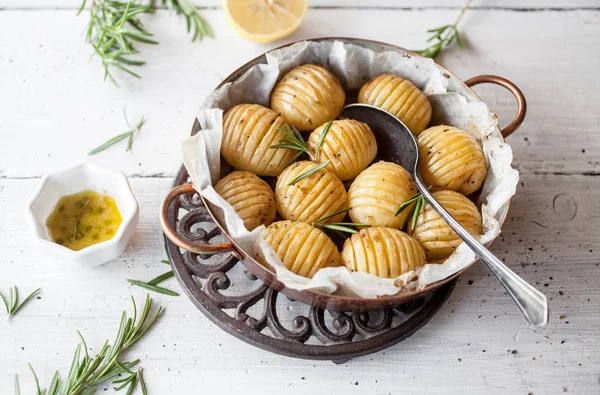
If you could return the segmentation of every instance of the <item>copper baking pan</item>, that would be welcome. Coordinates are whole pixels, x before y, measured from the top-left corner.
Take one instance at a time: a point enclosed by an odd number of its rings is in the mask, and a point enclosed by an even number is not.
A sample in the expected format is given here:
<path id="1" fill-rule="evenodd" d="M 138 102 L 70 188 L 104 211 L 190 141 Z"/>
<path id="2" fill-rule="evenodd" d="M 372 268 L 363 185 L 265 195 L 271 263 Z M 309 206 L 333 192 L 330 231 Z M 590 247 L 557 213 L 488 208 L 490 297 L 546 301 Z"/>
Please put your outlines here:
<path id="1" fill-rule="evenodd" d="M 348 311 L 356 312 L 377 310 L 386 307 L 397 306 L 411 301 L 420 297 L 425 293 L 435 289 L 459 276 L 462 272 L 476 262 L 476 259 L 465 269 L 445 279 L 430 285 L 421 290 L 412 292 L 369 299 L 345 296 L 331 295 L 313 291 L 300 291 L 288 288 L 278 281 L 274 273 L 259 263 L 237 245 L 229 236 L 211 212 L 210 205 L 200 196 L 209 213 L 228 241 L 221 244 L 200 244 L 185 239 L 177 233 L 168 219 L 168 211 L 172 201 L 181 195 L 194 192 L 191 184 L 185 184 L 174 188 L 168 193 L 161 204 L 160 213 L 160 220 L 162 228 L 167 238 L 177 246 L 191 252 L 206 255 L 229 252 L 242 262 L 252 274 L 269 286 L 295 300 L 321 308 L 343 312 Z M 526 101 L 522 92 L 515 84 L 504 78 L 490 75 L 481 75 L 462 81 L 455 75 L 441 66 L 435 65 L 449 78 L 455 82 L 454 88 L 469 99 L 481 101 L 471 88 L 476 85 L 487 83 L 499 85 L 509 90 L 514 96 L 517 101 L 517 113 L 512 122 L 500 131 L 504 139 L 513 133 L 522 123 L 526 114 Z M 338 41 L 358 45 L 378 51 L 394 51 L 418 57 L 420 55 L 400 47 L 385 43 L 369 40 L 350 38 L 321 38 L 310 40 L 319 42 Z M 223 80 L 216 89 L 227 83 L 235 81 L 251 67 L 258 64 L 266 63 L 266 53 L 245 64 Z M 510 200 L 499 212 L 499 222 L 502 227 L 506 218 L 510 204 Z M 195 121 L 192 131 L 192 135 L 197 133 L 200 129 L 200 125 Z M 282 48 L 295 44 L 291 43 L 278 48 Z"/>

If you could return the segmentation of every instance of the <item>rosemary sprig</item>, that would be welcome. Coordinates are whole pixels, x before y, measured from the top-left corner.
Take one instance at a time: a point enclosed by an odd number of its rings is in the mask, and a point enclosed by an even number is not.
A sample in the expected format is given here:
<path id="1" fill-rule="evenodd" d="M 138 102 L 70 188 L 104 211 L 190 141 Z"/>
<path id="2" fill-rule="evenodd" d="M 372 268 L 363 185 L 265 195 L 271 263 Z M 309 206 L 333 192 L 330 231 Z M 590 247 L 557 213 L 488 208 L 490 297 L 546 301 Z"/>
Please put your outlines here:
<path id="1" fill-rule="evenodd" d="M 145 5 L 137 4 L 135 0 L 120 1 L 114 0 L 91 0 L 90 9 L 90 19 L 86 34 L 86 41 L 91 44 L 94 49 L 95 54 L 101 58 L 104 69 L 104 80 L 108 78 L 118 86 L 111 72 L 112 67 L 123 71 L 137 78 L 141 77 L 127 67 L 132 66 L 142 66 L 145 62 L 129 58 L 139 53 L 134 47 L 134 43 L 157 44 L 159 43 L 151 39 L 153 35 L 144 29 L 139 19 L 139 15 L 152 13 L 154 9 L 151 4 Z M 82 12 L 88 0 L 83 0 L 78 15 Z"/>
<path id="2" fill-rule="evenodd" d="M 127 394 L 132 394 L 138 382 L 142 385 L 142 391 L 145 395 L 145 387 L 141 378 L 141 368 L 135 374 L 131 369 L 140 362 L 139 359 L 131 362 L 120 362 L 123 352 L 137 342 L 149 329 L 156 321 L 163 310 L 160 306 L 153 317 L 149 316 L 152 309 L 152 299 L 147 295 L 143 310 L 138 319 L 136 303 L 132 296 L 133 308 L 133 318 L 129 318 L 124 310 L 122 314 L 120 323 L 115 340 L 111 346 L 107 340 L 95 357 L 89 355 L 87 345 L 81 334 L 77 332 L 81 340 L 75 350 L 74 356 L 66 378 L 63 382 L 58 371 L 54 374 L 48 389 L 41 389 L 37 376 L 33 368 L 29 365 L 34 377 L 36 389 L 36 394 L 53 395 L 90 395 L 96 392 L 101 384 L 113 380 L 112 384 L 122 384 L 122 379 L 116 379 L 116 377 L 127 373 L 136 375 L 136 379 L 128 382 L 123 388 L 127 386 Z M 20 390 L 17 377 L 15 383 L 15 393 L 20 395 Z"/>
<path id="3" fill-rule="evenodd" d="M 73 238 L 72 236 L 71 241 L 75 241 L 77 237 L 77 232 L 79 228 L 80 219 L 83 212 L 90 200 L 90 198 L 88 197 L 84 204 L 83 204 L 76 217 L 76 221 L 73 233 Z"/>
<path id="4" fill-rule="evenodd" d="M 192 5 L 191 5 L 185 0 L 162 0 L 162 4 L 175 12 L 184 16 L 186 21 L 187 30 L 188 34 L 191 30 L 193 34 L 192 41 L 200 41 L 205 37 L 209 37 L 214 38 L 214 34 L 210 26 Z"/>
<path id="5" fill-rule="evenodd" d="M 137 280 L 127 279 L 126 281 L 132 284 L 151 291 L 171 296 L 179 296 L 179 294 L 173 291 L 166 288 L 161 287 L 156 285 L 174 276 L 173 271 L 168 271 L 158 276 L 147 282 Z M 170 264 L 168 261 L 160 261 L 163 263 Z"/>
<path id="6" fill-rule="evenodd" d="M 416 226 L 417 221 L 421 211 L 425 204 L 425 200 L 421 193 L 417 193 L 405 202 L 401 204 L 393 216 L 397 216 L 404 211 L 404 210 L 412 205 L 411 209 L 400 228 L 404 228 L 407 224 L 410 218 L 412 220 L 411 225 L 411 234 L 413 233 Z"/>
<path id="7" fill-rule="evenodd" d="M 311 176 L 326 167 L 331 161 L 332 160 L 327 160 L 321 164 L 301 174 L 289 183 L 288 182 L 288 186 L 291 186 Z"/>
<path id="8" fill-rule="evenodd" d="M 331 126 L 333 121 L 329 121 L 325 126 L 319 140 L 314 154 L 311 153 L 304 139 L 301 134 L 295 126 L 291 125 L 292 130 L 290 130 L 286 127 L 278 127 L 278 130 L 285 134 L 287 138 L 278 140 L 278 144 L 272 145 L 268 148 L 275 149 L 290 149 L 299 151 L 287 165 L 291 163 L 304 153 L 306 153 L 312 161 L 317 161 L 324 140 Z"/>
<path id="9" fill-rule="evenodd" d="M 2 293 L 0 293 L 0 296 L 4 304 L 6 311 L 8 321 L 13 316 L 28 302 L 42 289 L 39 288 L 32 292 L 23 302 L 19 304 L 18 290 L 17 286 L 12 286 L 14 287 L 9 288 L 9 293 L 6 299 Z"/>
<path id="10" fill-rule="evenodd" d="M 433 29 L 427 30 L 427 32 L 432 34 L 427 41 L 430 45 L 424 49 L 418 50 L 413 51 L 427 57 L 434 58 L 444 49 L 452 44 L 456 41 L 461 48 L 465 48 L 457 28 L 459 23 L 469 6 L 471 0 L 467 0 L 453 24 L 441 26 Z"/>
<path id="11" fill-rule="evenodd" d="M 142 115 L 137 125 L 132 129 L 130 125 L 125 110 L 124 111 L 124 115 L 126 123 L 131 130 L 124 133 L 118 135 L 110 139 L 104 143 L 88 152 L 88 155 L 93 155 L 106 149 L 114 145 L 123 140 L 128 139 L 127 147 L 126 148 L 126 152 L 131 150 L 133 142 L 134 136 L 137 132 L 139 132 L 145 121 Z"/>
<path id="12" fill-rule="evenodd" d="M 354 234 L 359 232 L 352 227 L 367 227 L 370 225 L 360 223 L 344 222 L 326 223 L 327 220 L 341 213 L 345 213 L 352 209 L 351 207 L 336 211 L 325 216 L 313 222 L 313 226 L 321 229 L 344 233 Z"/>
<path id="13" fill-rule="evenodd" d="M 138 286 L 147 290 L 163 294 L 170 296 L 179 296 L 179 294 L 166 288 L 140 281 L 136 280 L 128 279 L 126 281 L 134 285 Z"/>

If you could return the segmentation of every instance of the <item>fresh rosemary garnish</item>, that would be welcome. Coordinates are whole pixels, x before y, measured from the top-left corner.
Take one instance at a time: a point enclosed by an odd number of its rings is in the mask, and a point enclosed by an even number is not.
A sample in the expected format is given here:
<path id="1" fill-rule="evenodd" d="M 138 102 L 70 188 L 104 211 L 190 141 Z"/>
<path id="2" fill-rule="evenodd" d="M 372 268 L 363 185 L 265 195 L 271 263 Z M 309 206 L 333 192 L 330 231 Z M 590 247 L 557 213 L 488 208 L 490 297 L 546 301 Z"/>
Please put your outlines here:
<path id="1" fill-rule="evenodd" d="M 140 367 L 135 374 L 131 369 L 139 363 L 139 359 L 129 362 L 124 362 L 120 360 L 124 351 L 137 342 L 149 329 L 155 322 L 163 310 L 160 306 L 153 318 L 149 315 L 152 308 L 152 300 L 148 294 L 140 317 L 137 317 L 137 306 L 132 296 L 133 308 L 133 318 L 128 318 L 126 311 L 123 312 L 115 340 L 111 346 L 107 340 L 96 356 L 90 356 L 86 342 L 79 332 L 77 332 L 81 340 L 76 349 L 66 380 L 62 381 L 61 377 L 58 371 L 54 374 L 48 389 L 41 389 L 37 376 L 30 364 L 29 366 L 33 374 L 36 388 L 36 394 L 53 395 L 90 395 L 96 392 L 103 383 L 110 381 L 114 384 L 120 384 L 116 391 L 127 387 L 127 395 L 132 394 L 139 381 L 142 389 L 142 394 L 146 394 Z M 15 394 L 20 395 L 18 379 L 16 376 L 15 381 Z M 122 378 L 116 378 L 124 374 L 130 374 Z"/>
<path id="2" fill-rule="evenodd" d="M 191 29 L 193 33 L 192 41 L 201 40 L 205 37 L 209 37 L 214 38 L 214 34 L 210 26 L 192 5 L 191 5 L 185 0 L 162 0 L 162 5 L 165 6 L 174 11 L 178 14 L 182 14 L 186 20 L 187 32 L 189 33 Z"/>
<path id="3" fill-rule="evenodd" d="M 87 197 L 87 198 L 84 204 L 83 204 L 76 217 L 75 228 L 74 226 L 73 236 L 70 241 L 74 241 L 77 239 L 79 226 L 81 216 L 85 208 L 89 202 L 91 197 Z M 83 237 L 83 234 L 80 236 Z"/>
<path id="4" fill-rule="evenodd" d="M 145 65 L 144 61 L 132 59 L 131 57 L 140 53 L 134 46 L 135 43 L 158 44 L 158 42 L 152 39 L 153 35 L 143 27 L 139 18 L 140 15 L 153 13 L 155 9 L 155 1 L 151 1 L 146 5 L 138 4 L 136 0 L 119 1 L 115 0 L 90 0 L 90 19 L 86 34 L 86 41 L 92 45 L 95 53 L 101 58 L 104 68 L 104 80 L 108 78 L 118 86 L 111 72 L 112 67 L 123 71 L 137 78 L 141 77 L 131 70 L 129 66 L 138 66 Z M 192 41 L 199 40 L 206 36 L 214 37 L 212 30 L 196 9 L 185 0 L 161 0 L 162 5 L 185 17 L 188 32 L 193 31 Z M 87 0 L 83 0 L 78 15 L 84 10 Z"/>
<path id="5" fill-rule="evenodd" d="M 130 125 L 125 110 L 124 111 L 124 115 L 127 126 L 132 129 L 124 133 L 118 135 L 110 139 L 101 145 L 88 152 L 88 155 L 93 155 L 106 149 L 114 145 L 123 140 L 128 139 L 128 142 L 126 147 L 126 151 L 130 151 L 132 147 L 134 136 L 137 132 L 139 132 L 145 121 L 143 115 L 137 125 L 133 129 Z"/>
<path id="6" fill-rule="evenodd" d="M 282 139 L 278 141 L 278 144 L 270 146 L 271 149 L 290 149 L 299 151 L 287 165 L 291 163 L 304 153 L 306 153 L 312 161 L 317 161 L 324 140 L 331 126 L 333 121 L 329 121 L 325 126 L 319 140 L 314 154 L 310 152 L 308 147 L 304 139 L 301 134 L 295 126 L 291 125 L 292 130 L 291 131 L 286 127 L 278 127 L 278 129 L 289 138 Z"/>
<path id="7" fill-rule="evenodd" d="M 127 67 L 132 66 L 140 66 L 146 63 L 129 57 L 140 53 L 134 47 L 134 43 L 158 44 L 158 42 L 150 39 L 153 35 L 144 29 L 139 19 L 139 14 L 148 14 L 154 11 L 152 4 L 144 5 L 138 4 L 133 0 L 124 1 L 110 0 L 91 0 L 90 9 L 90 19 L 86 34 L 86 41 L 92 45 L 96 54 L 101 58 L 104 68 L 104 80 L 108 78 L 118 86 L 111 72 L 111 68 L 115 68 L 125 72 L 137 78 L 141 77 Z M 83 0 L 78 15 L 82 12 L 88 0 Z"/>
<path id="8" fill-rule="evenodd" d="M 327 160 L 327 161 L 301 174 L 289 183 L 288 182 L 288 186 L 291 186 L 311 176 L 326 167 L 331 161 L 332 160 Z"/>
<path id="9" fill-rule="evenodd" d="M 341 233 L 345 233 L 354 234 L 359 232 L 352 227 L 362 228 L 363 227 L 367 227 L 370 225 L 360 223 L 344 222 L 326 223 L 327 220 L 339 214 L 347 212 L 353 208 L 346 208 L 334 212 L 327 215 L 313 222 L 313 226 L 325 230 L 329 230 Z"/>
<path id="10" fill-rule="evenodd" d="M 179 296 L 179 294 L 173 291 L 166 288 L 161 287 L 156 285 L 174 276 L 173 271 L 168 271 L 158 276 L 147 282 L 137 280 L 127 279 L 126 281 L 132 284 L 154 292 L 155 292 L 171 296 Z M 169 261 L 162 260 L 161 263 L 170 264 Z"/>
<path id="11" fill-rule="evenodd" d="M 2 293 L 0 293 L 0 296 L 4 304 L 6 311 L 8 321 L 13 316 L 28 302 L 41 290 L 41 287 L 32 292 L 23 302 L 19 304 L 18 290 L 17 286 L 12 286 L 14 287 L 9 288 L 9 293 L 6 299 Z"/>
<path id="12" fill-rule="evenodd" d="M 411 234 L 414 232 L 419 215 L 421 210 L 425 204 L 425 200 L 421 193 L 417 193 L 405 202 L 401 204 L 397 211 L 395 212 L 394 216 L 397 216 L 410 206 L 413 205 L 409 213 L 401 226 L 401 229 L 405 227 L 410 219 L 412 219 L 411 226 Z"/>
<path id="13" fill-rule="evenodd" d="M 467 0 L 454 23 L 451 25 L 446 25 L 426 31 L 432 34 L 428 40 L 429 46 L 421 50 L 415 50 L 413 51 L 427 57 L 434 58 L 444 49 L 452 44 L 456 41 L 461 48 L 465 48 L 457 27 L 459 23 L 469 6 L 471 0 Z"/>

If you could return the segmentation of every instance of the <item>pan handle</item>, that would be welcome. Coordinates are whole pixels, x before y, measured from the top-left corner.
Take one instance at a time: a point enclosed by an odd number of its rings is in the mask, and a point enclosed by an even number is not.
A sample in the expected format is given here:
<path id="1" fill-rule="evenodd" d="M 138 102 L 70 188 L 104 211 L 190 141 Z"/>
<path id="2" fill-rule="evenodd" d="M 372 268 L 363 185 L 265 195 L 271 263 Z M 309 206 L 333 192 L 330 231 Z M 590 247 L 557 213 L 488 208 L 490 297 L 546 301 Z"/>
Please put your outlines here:
<path id="1" fill-rule="evenodd" d="M 192 184 L 184 184 L 171 189 L 163 200 L 160 209 L 160 223 L 164 233 L 169 240 L 179 247 L 191 252 L 199 254 L 206 254 L 211 255 L 224 252 L 232 252 L 236 258 L 240 258 L 238 253 L 230 243 L 213 244 L 203 243 L 195 243 L 185 239 L 178 234 L 168 220 L 168 211 L 171 204 L 178 197 L 183 194 L 191 193 L 195 191 Z"/>
<path id="2" fill-rule="evenodd" d="M 465 84 L 469 87 L 484 83 L 490 83 L 502 86 L 510 91 L 514 96 L 517 101 L 518 106 L 516 115 L 512 122 L 503 129 L 501 131 L 502 136 L 506 138 L 519 128 L 525 118 L 527 110 L 527 105 L 526 100 L 521 90 L 512 82 L 502 77 L 491 75 L 479 75 L 481 76 L 476 76 L 465 81 Z"/>

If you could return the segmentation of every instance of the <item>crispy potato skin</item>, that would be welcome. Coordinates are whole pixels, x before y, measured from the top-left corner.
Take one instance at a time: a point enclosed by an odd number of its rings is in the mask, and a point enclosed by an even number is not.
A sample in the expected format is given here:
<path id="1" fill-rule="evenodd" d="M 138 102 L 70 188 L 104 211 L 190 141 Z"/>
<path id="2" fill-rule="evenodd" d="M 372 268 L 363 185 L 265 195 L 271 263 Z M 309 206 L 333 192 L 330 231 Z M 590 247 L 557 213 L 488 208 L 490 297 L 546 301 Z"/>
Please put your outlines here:
<path id="1" fill-rule="evenodd" d="M 238 170 L 248 171 L 261 176 L 277 176 L 282 172 L 287 164 L 295 156 L 295 151 L 287 149 L 274 149 L 268 148 L 287 136 L 277 128 L 289 128 L 288 124 L 272 110 L 256 104 L 241 104 L 231 108 L 223 117 L 223 132 L 221 152 L 228 163 Z"/>
<path id="2" fill-rule="evenodd" d="M 286 220 L 277 222 L 269 226 L 263 236 L 265 240 L 273 249 L 277 255 L 288 269 L 294 273 L 305 277 L 312 278 L 317 271 L 324 267 L 335 267 L 341 265 L 341 258 L 336 246 L 328 236 L 320 230 L 304 222 Z M 259 261 L 265 265 L 264 257 L 258 256 Z"/>
<path id="3" fill-rule="evenodd" d="M 390 227 L 399 229 L 410 212 L 411 206 L 394 218 L 394 215 L 399 206 L 416 194 L 417 190 L 412 177 L 405 169 L 395 163 L 381 161 L 372 165 L 358 175 L 351 185 L 348 191 L 348 207 L 352 207 L 349 214 L 353 222 L 376 226 Z"/>
<path id="4" fill-rule="evenodd" d="M 420 213 L 415 227 L 413 235 L 420 243 L 423 247 L 428 261 L 442 261 L 449 257 L 462 242 L 462 240 L 439 215 L 429 204 L 426 204 Z M 449 190 L 433 191 L 433 195 L 440 204 L 473 236 L 478 236 L 482 234 L 482 217 L 474 203 L 463 195 L 457 192 Z M 411 225 L 409 222 L 409 234 L 411 231 Z"/>
<path id="5" fill-rule="evenodd" d="M 459 192 L 467 196 L 480 189 L 487 175 L 487 167 L 482 147 L 470 133 L 450 126 L 441 125 L 429 128 L 419 135 L 417 139 L 420 155 L 419 165 L 420 173 L 426 185 L 432 187 L 432 190 L 447 189 Z"/>
<path id="6" fill-rule="evenodd" d="M 359 91 L 358 102 L 373 105 L 389 112 L 401 120 L 415 135 L 419 135 L 427 126 L 431 120 L 432 112 L 432 107 L 426 95 L 421 91 L 410 81 L 392 74 L 382 74 L 367 82 Z"/>
<path id="7" fill-rule="evenodd" d="M 351 271 L 368 273 L 385 278 L 394 278 L 425 265 L 425 254 L 419 242 L 407 234 L 399 230 L 385 227 L 372 227 L 363 229 L 345 241 L 342 253 L 342 263 Z"/>
<path id="8" fill-rule="evenodd" d="M 322 163 L 330 159 L 331 163 L 325 168 L 332 172 L 342 181 L 348 180 L 354 178 L 372 162 L 377 153 L 377 143 L 374 135 L 369 126 L 361 122 L 354 120 L 347 119 L 333 121 L 324 139 L 316 161 L 318 163 Z M 327 124 L 326 123 L 314 130 L 310 135 L 307 143 L 310 153 L 315 153 L 322 134 Z"/>
<path id="9" fill-rule="evenodd" d="M 292 69 L 276 84 L 271 94 L 270 103 L 271 108 L 288 122 L 302 131 L 310 131 L 330 120 L 337 118 L 345 102 L 345 91 L 337 79 L 327 70 L 320 66 L 312 64 L 305 64 Z"/>
<path id="10" fill-rule="evenodd" d="M 296 220 L 311 223 L 336 211 L 346 208 L 347 200 L 347 194 L 343 184 L 334 174 L 324 168 L 309 177 L 302 180 L 293 185 L 287 185 L 296 178 L 319 165 L 309 161 L 299 161 L 288 166 L 278 178 L 275 189 L 276 207 L 282 218 L 290 220 Z M 340 222 L 346 214 L 341 213 L 327 220 L 327 222 Z"/>
<path id="11" fill-rule="evenodd" d="M 266 182 L 254 174 L 246 171 L 234 171 L 219 181 L 214 187 L 215 191 L 229 203 L 241 217 L 246 228 L 250 231 L 261 225 L 269 225 L 274 221 L 276 214 L 276 210 L 274 193 Z"/>

